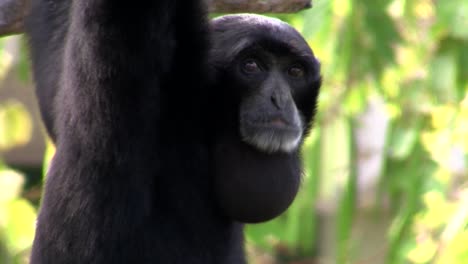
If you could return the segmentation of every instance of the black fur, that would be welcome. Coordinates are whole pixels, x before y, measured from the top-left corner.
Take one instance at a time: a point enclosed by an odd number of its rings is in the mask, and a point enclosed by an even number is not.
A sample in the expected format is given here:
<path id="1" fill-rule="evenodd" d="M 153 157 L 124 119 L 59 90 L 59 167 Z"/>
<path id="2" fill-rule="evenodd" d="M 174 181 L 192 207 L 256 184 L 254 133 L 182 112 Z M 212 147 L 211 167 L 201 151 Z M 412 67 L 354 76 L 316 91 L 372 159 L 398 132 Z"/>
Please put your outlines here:
<path id="1" fill-rule="evenodd" d="M 232 43 L 217 42 L 233 37 L 237 31 L 240 38 L 258 31 L 254 26 L 244 32 L 226 22 L 229 37 L 221 36 L 216 28 L 225 24 L 214 22 L 212 52 L 209 56 L 209 28 L 201 1 L 140 1 L 137 6 L 118 0 L 32 0 L 31 12 L 27 20 L 27 32 L 30 40 L 33 66 L 41 112 L 47 128 L 56 143 L 56 152 L 47 179 L 31 259 L 31 264 L 122 263 L 244 264 L 242 225 L 235 220 L 254 222 L 268 220 L 284 211 L 296 195 L 300 177 L 299 153 L 263 153 L 238 140 L 237 108 L 243 95 L 228 97 L 237 88 L 219 63 L 234 56 L 217 55 L 220 47 L 233 52 Z M 313 79 L 305 93 L 295 100 L 307 125 L 312 120 L 317 92 L 320 84 Z M 318 74 L 318 65 L 311 73 L 314 79 Z M 234 184 L 243 177 L 248 184 Z M 216 156 L 231 151 L 235 155 Z M 225 171 L 231 167 L 237 168 L 235 172 Z M 293 32 L 290 27 L 281 29 Z M 246 187 L 250 192 L 243 196 Z M 207 82 L 214 78 L 214 85 Z M 316 65 L 313 55 L 310 59 Z"/>

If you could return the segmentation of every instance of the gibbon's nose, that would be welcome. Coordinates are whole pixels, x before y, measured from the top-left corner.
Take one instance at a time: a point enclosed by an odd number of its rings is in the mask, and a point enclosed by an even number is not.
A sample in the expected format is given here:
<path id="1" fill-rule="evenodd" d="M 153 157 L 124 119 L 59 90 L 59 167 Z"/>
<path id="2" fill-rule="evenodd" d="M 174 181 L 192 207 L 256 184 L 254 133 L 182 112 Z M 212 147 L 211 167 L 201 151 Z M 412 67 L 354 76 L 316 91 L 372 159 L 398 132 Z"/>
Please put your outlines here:
<path id="1" fill-rule="evenodd" d="M 274 90 L 271 95 L 270 98 L 271 103 L 279 110 L 283 110 L 284 109 L 286 105 L 288 100 L 288 96 L 286 92 L 281 90 L 278 88 Z"/>

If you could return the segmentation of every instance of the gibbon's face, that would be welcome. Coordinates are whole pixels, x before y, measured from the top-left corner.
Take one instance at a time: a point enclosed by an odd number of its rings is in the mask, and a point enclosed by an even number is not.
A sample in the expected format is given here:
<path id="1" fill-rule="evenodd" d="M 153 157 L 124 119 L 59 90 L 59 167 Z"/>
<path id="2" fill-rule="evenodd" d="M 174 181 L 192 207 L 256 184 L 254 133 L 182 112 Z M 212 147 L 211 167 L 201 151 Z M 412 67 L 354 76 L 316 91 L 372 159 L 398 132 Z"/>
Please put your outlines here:
<path id="1" fill-rule="evenodd" d="M 288 153 L 297 150 L 305 134 L 308 130 L 314 115 L 317 96 L 321 81 L 319 63 L 303 38 L 295 30 L 285 23 L 278 20 L 254 15 L 233 15 L 214 20 L 214 58 L 213 63 L 216 69 L 221 70 L 227 91 L 237 101 L 238 127 L 241 140 L 262 152 L 271 153 L 283 152 Z"/>
<path id="2" fill-rule="evenodd" d="M 264 47 L 258 47 L 254 46 L 243 51 L 236 62 L 235 75 L 242 84 L 243 90 L 243 97 L 239 109 L 239 122 L 240 134 L 243 141 L 255 147 L 259 150 L 270 153 L 279 152 L 291 152 L 297 149 L 302 139 L 306 122 L 295 102 L 294 97 L 300 96 L 302 92 L 308 88 L 308 82 L 307 78 L 310 74 L 310 69 L 307 62 L 294 54 L 279 54 L 268 50 Z"/>

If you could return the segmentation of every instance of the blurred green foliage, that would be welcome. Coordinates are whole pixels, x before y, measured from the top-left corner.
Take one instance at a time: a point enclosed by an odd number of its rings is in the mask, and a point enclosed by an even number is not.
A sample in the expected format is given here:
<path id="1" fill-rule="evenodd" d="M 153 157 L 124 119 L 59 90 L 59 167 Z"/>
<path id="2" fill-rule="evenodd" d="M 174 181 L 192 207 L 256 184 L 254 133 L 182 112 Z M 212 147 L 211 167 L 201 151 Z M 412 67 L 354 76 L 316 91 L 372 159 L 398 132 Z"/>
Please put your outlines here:
<path id="1" fill-rule="evenodd" d="M 432 263 L 449 264 L 468 263 L 468 15 L 468 0 L 431 1 L 425 0 L 315 0 L 313 9 L 298 14 L 278 16 L 293 25 L 305 36 L 322 64 L 324 83 L 320 96 L 319 113 L 313 130 L 303 146 L 304 176 L 302 189 L 294 203 L 284 215 L 267 223 L 248 226 L 246 235 L 252 263 Z M 24 263 L 33 237 L 36 211 L 21 195 L 24 176 L 0 162 L 0 263 Z M 359 167 L 368 157 L 360 151 L 362 142 L 357 140 L 362 118 L 376 100 L 380 103 L 386 119 L 371 129 L 367 141 L 380 140 L 383 147 L 379 157 L 382 161 L 376 182 L 370 184 L 374 191 L 369 205 L 368 199 L 363 202 L 363 181 Z M 31 130 L 30 116 L 21 103 L 10 99 L 1 99 L 0 104 L 0 152 L 29 142 Z M 0 81 L 11 66 L 12 57 L 0 45 Z M 372 239 L 362 234 L 378 221 L 389 222 L 376 229 L 383 234 Z M 28 76 L 27 65 L 22 58 L 17 70 L 24 76 Z M 382 139 L 377 136 L 380 128 L 384 131 Z"/>
<path id="2" fill-rule="evenodd" d="M 297 15 L 281 16 L 304 34 L 322 64 L 324 83 L 320 98 L 319 115 L 314 130 L 303 151 L 305 162 L 305 178 L 302 192 L 288 212 L 272 222 L 248 227 L 247 236 L 253 248 L 258 247 L 286 263 L 296 260 L 305 263 L 440 263 L 448 264 L 468 263 L 468 113 L 468 0 L 439 1 L 423 0 L 316 0 L 312 9 Z M 382 100 L 386 115 L 389 119 L 385 135 L 381 169 L 376 186 L 374 202 L 370 208 L 361 204 L 356 167 L 363 158 L 357 149 L 355 133 L 359 127 L 359 119 L 368 109 L 375 97 Z M 380 239 L 368 241 L 355 233 L 367 228 L 357 217 L 367 210 L 371 210 L 370 219 L 388 216 L 391 225 L 384 229 Z M 334 233 L 322 235 L 327 226 L 317 220 L 328 214 L 332 210 Z M 361 253 L 374 243 L 381 243 L 382 251 Z M 327 255 L 323 250 L 328 245 L 333 248 Z"/>
<path id="3" fill-rule="evenodd" d="M 1 264 L 19 263 L 17 264 L 27 263 L 30 248 L 34 234 L 36 214 L 36 210 L 29 201 L 21 197 L 25 178 L 20 172 L 8 167 L 2 160 L 0 155 L 0 261 Z M 28 143 L 31 137 L 32 129 L 32 125 L 29 113 L 23 104 L 13 99 L 2 99 L 0 102 L 0 154 L 11 149 Z M 12 55 L 2 48 L 6 39 L 0 39 L 0 83 L 10 69 L 11 70 L 13 60 Z"/>

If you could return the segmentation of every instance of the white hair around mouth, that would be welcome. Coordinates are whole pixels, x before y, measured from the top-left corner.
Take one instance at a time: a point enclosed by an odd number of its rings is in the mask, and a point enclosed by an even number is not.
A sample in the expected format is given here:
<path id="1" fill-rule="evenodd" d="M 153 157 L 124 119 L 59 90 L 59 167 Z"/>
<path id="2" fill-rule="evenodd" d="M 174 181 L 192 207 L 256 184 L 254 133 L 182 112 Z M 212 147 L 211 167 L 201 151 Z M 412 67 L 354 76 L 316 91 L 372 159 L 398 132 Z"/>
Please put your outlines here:
<path id="1" fill-rule="evenodd" d="M 299 128 L 297 132 L 293 134 L 288 133 L 288 134 L 278 132 L 273 129 L 260 131 L 252 134 L 246 132 L 241 125 L 241 130 L 242 140 L 248 144 L 249 144 L 261 151 L 269 153 L 281 152 L 290 153 L 298 148 L 302 138 L 302 130 L 303 124 L 299 115 L 297 108 L 294 108 L 294 115 L 293 125 Z"/>

